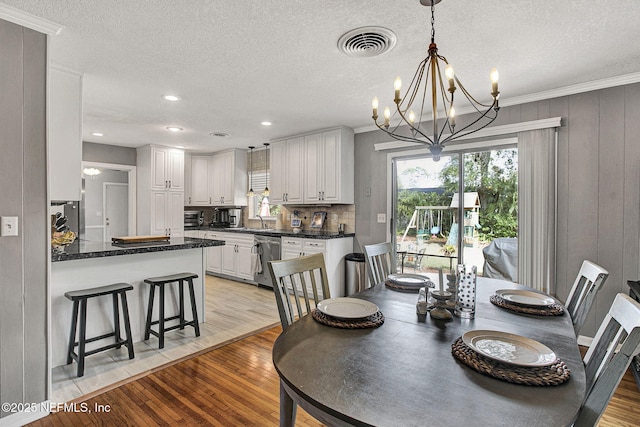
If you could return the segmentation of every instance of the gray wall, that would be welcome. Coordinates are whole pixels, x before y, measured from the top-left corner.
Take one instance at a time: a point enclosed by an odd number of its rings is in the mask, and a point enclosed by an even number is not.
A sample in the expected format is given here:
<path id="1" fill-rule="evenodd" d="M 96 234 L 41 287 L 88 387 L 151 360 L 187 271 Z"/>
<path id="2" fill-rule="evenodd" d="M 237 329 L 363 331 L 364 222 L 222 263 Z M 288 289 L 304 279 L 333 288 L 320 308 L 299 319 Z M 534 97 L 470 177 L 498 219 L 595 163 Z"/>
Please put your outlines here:
<path id="1" fill-rule="evenodd" d="M 41 402 L 46 400 L 48 371 L 47 366 L 47 296 L 48 226 L 46 140 L 46 35 L 0 20 L 0 107 L 0 176 L 4 185 L 0 185 L 0 216 L 17 216 L 19 220 L 19 237 L 0 237 L 0 402 Z M 0 418 L 9 415 L 2 411 Z"/>
<path id="2" fill-rule="evenodd" d="M 135 166 L 136 164 L 136 149 L 132 148 L 101 144 L 92 143 L 84 141 L 82 145 L 83 152 L 82 155 L 82 160 L 85 161 L 117 164 Z"/>
<path id="3" fill-rule="evenodd" d="M 617 293 L 628 292 L 626 281 L 640 279 L 639 263 L 640 255 L 640 83 L 503 108 L 494 126 L 560 116 L 563 120 L 558 136 L 557 270 L 556 274 L 557 296 L 564 302 L 583 260 L 587 258 L 609 270 L 610 275 L 604 289 L 600 293 L 582 330 L 581 335 L 593 336 Z M 390 141 L 382 131 L 375 131 L 355 135 L 356 236 L 360 244 L 367 244 L 386 240 L 386 225 L 376 223 L 376 213 L 387 212 L 387 152 L 374 152 L 374 143 Z M 371 188 L 371 195 L 367 196 L 367 188 Z"/>

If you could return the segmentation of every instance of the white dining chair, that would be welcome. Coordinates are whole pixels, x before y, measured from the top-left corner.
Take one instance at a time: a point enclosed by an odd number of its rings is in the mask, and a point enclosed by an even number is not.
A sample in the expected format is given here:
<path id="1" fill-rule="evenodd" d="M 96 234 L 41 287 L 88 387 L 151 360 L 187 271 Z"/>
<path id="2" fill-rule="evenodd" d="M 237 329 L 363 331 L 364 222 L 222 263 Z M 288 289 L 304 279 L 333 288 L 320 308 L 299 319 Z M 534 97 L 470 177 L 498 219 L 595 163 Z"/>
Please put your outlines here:
<path id="1" fill-rule="evenodd" d="M 584 358 L 586 381 L 586 396 L 574 422 L 574 426 L 580 427 L 587 426 L 595 426 L 602 415 L 634 356 L 640 354 L 640 303 L 622 293 L 618 293 L 609 311 L 598 330 L 592 343 Z"/>
<path id="2" fill-rule="evenodd" d="M 311 312 L 311 301 L 315 308 L 321 300 L 331 298 L 323 253 L 320 253 L 291 259 L 267 262 L 272 281 L 283 331 L 294 322 L 297 314 L 299 318 Z M 294 313 L 292 299 L 297 309 Z M 304 304 L 304 311 L 301 299 Z"/>
<path id="3" fill-rule="evenodd" d="M 608 271 L 591 261 L 584 260 L 566 301 L 565 306 L 572 320 L 576 334 L 578 333 L 583 324 L 599 290 L 602 288 L 609 274 Z"/>
<path id="4" fill-rule="evenodd" d="M 397 272 L 397 268 L 393 254 L 393 248 L 390 242 L 371 244 L 363 247 L 367 259 L 368 267 L 368 273 L 371 287 L 385 280 L 389 274 L 395 273 Z"/>

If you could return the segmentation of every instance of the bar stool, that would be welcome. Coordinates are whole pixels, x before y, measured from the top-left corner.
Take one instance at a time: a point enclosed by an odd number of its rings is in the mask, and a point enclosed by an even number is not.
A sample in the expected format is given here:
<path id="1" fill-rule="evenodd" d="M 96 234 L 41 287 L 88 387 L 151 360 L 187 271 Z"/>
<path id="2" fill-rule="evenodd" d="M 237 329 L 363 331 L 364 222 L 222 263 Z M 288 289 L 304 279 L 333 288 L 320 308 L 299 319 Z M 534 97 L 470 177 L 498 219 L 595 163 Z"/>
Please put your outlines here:
<path id="1" fill-rule="evenodd" d="M 146 321 L 144 340 L 148 340 L 151 334 L 155 335 L 159 340 L 159 349 L 164 348 L 164 333 L 172 330 L 179 329 L 183 330 L 185 326 L 192 326 L 195 330 L 195 336 L 199 338 L 200 334 L 194 290 L 193 279 L 198 278 L 197 274 L 187 272 L 145 279 L 144 282 L 151 285 L 149 294 L 149 298 Z M 178 282 L 179 286 L 179 314 L 169 317 L 165 317 L 165 284 Z M 184 285 L 185 280 L 188 284 L 190 300 L 192 312 L 192 321 L 185 321 L 184 296 Z M 152 322 L 152 317 L 155 289 L 157 286 L 160 292 L 159 309 L 159 319 Z M 177 319 L 179 320 L 179 324 L 169 327 L 165 327 L 165 322 Z M 158 332 L 151 329 L 152 325 L 158 325 Z"/>
<path id="2" fill-rule="evenodd" d="M 73 302 L 72 322 L 67 354 L 67 364 L 71 364 L 73 359 L 78 363 L 77 376 L 81 378 L 84 374 L 84 365 L 85 357 L 103 351 L 114 348 L 119 348 L 123 345 L 127 345 L 129 359 L 134 359 L 134 354 L 126 292 L 133 289 L 132 285 L 125 283 L 118 283 L 110 285 L 82 290 L 65 292 L 64 296 Z M 114 331 L 103 335 L 86 339 L 86 325 L 87 299 L 106 295 L 112 295 L 113 299 L 114 323 Z M 86 352 L 86 344 L 92 342 L 107 338 L 115 336 L 115 342 L 111 344 Z M 126 339 L 122 339 L 120 333 L 120 319 L 118 299 L 120 295 L 122 306 L 122 313 L 124 320 Z M 79 325 L 78 342 L 74 339 Z M 73 351 L 78 345 L 78 352 Z"/>

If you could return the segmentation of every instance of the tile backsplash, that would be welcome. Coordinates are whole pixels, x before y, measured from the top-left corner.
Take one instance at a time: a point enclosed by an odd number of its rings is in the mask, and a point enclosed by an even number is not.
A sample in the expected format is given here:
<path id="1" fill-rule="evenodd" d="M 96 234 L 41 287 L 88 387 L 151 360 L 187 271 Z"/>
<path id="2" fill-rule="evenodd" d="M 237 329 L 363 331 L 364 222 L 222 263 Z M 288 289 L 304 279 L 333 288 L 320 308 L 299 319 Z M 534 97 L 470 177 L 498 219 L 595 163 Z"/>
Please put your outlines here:
<path id="1" fill-rule="evenodd" d="M 332 205 L 330 206 L 282 206 L 276 221 L 268 221 L 267 224 L 274 229 L 284 229 L 288 230 L 292 229 L 290 218 L 294 216 L 294 211 L 298 211 L 298 216 L 301 220 L 303 230 L 310 230 L 310 224 L 314 213 L 323 211 L 327 213 L 326 219 L 322 230 L 332 232 L 338 232 L 338 224 L 342 223 L 345 224 L 345 233 L 355 233 L 355 205 Z M 205 225 L 210 223 L 213 218 L 214 208 L 200 206 L 198 207 L 185 207 L 185 210 L 203 210 Z M 243 209 L 243 227 L 258 228 L 262 225 L 259 219 L 248 220 L 248 210 L 245 206 Z"/>

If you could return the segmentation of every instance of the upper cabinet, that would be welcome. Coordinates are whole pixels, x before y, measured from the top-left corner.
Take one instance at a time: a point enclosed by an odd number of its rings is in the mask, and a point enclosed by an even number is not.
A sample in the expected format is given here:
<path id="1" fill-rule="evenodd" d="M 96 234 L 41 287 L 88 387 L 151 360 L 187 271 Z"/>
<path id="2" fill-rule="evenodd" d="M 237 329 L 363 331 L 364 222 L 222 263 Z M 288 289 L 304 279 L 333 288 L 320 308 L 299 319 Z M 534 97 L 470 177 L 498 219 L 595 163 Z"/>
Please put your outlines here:
<path id="1" fill-rule="evenodd" d="M 247 179 L 246 150 L 238 149 L 233 149 L 216 153 L 211 156 L 209 164 L 208 183 L 208 188 L 211 199 L 210 204 L 214 206 L 247 206 Z"/>
<path id="2" fill-rule="evenodd" d="M 209 167 L 211 159 L 211 155 L 191 155 L 191 169 L 190 173 L 191 187 L 191 205 L 196 206 L 205 206 L 211 204 L 211 197 L 208 184 L 209 178 Z"/>
<path id="3" fill-rule="evenodd" d="M 192 155 L 185 153 L 184 162 L 184 202 L 183 200 L 185 206 L 190 206 L 192 202 L 192 184 L 191 173 L 192 167 L 191 169 L 192 159 L 191 161 Z"/>
<path id="4" fill-rule="evenodd" d="M 273 204 L 303 203 L 303 171 L 305 160 L 305 142 L 304 137 L 298 137 L 287 140 L 274 143 L 271 145 L 270 156 L 270 202 Z"/>
<path id="5" fill-rule="evenodd" d="M 274 142 L 271 150 L 272 203 L 289 204 L 354 204 L 354 138 L 353 131 L 347 128 L 341 127 Z"/>
<path id="6" fill-rule="evenodd" d="M 151 159 L 151 188 L 157 190 L 169 189 L 179 191 L 184 191 L 184 151 L 172 148 L 153 146 L 145 146 L 149 147 Z"/>
<path id="7" fill-rule="evenodd" d="M 82 75 L 71 71 L 50 67 L 49 72 L 48 117 L 48 155 L 50 191 L 50 199 L 56 201 L 77 201 L 81 199 L 82 137 Z"/>

